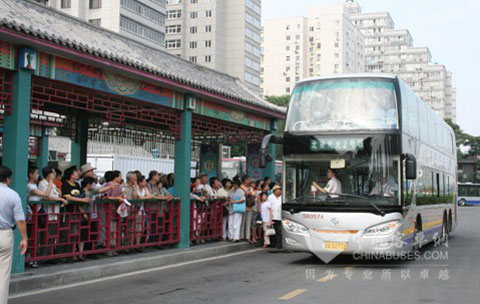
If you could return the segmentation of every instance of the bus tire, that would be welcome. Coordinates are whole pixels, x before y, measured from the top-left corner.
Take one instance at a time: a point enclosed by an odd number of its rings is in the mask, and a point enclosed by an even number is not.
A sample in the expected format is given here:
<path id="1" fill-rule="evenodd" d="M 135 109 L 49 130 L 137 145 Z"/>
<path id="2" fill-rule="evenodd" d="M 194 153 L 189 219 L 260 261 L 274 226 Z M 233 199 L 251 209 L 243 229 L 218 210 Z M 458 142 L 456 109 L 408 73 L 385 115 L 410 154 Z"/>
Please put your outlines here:
<path id="1" fill-rule="evenodd" d="M 446 213 L 444 213 L 443 221 L 442 226 L 441 243 L 443 243 L 447 241 L 448 240 L 448 236 L 450 231 L 449 230 L 449 222 Z"/>
<path id="2" fill-rule="evenodd" d="M 448 234 L 450 234 L 453 230 L 453 219 L 451 210 L 449 211 L 448 222 L 447 220 L 448 226 L 447 225 Z"/>
<path id="3" fill-rule="evenodd" d="M 416 256 L 416 253 L 420 252 L 422 245 L 423 236 L 423 232 L 421 226 L 422 226 L 421 219 L 422 218 L 417 218 L 417 221 L 416 221 L 414 230 L 412 247 L 412 251 Z"/>
<path id="4" fill-rule="evenodd" d="M 459 206 L 465 206 L 466 204 L 466 203 L 465 199 L 461 199 L 460 201 L 459 199 Z"/>

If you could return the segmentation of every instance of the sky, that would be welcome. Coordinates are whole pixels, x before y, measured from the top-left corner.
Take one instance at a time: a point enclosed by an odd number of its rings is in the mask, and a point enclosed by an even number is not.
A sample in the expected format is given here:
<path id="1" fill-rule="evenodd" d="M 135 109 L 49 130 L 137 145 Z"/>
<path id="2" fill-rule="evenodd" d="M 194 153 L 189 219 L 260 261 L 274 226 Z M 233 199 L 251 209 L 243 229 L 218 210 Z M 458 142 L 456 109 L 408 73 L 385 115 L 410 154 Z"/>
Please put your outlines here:
<path id="1" fill-rule="evenodd" d="M 453 74 L 453 86 L 457 88 L 457 122 L 464 131 L 473 135 L 480 136 L 480 99 L 476 89 L 480 90 L 480 78 L 475 71 L 480 72 L 480 19 L 478 15 L 480 8 L 480 2 L 472 0 L 357 0 L 364 12 L 389 12 L 397 29 L 405 28 L 409 30 L 413 40 L 413 45 L 417 47 L 427 46 L 430 50 L 433 62 L 445 65 Z M 262 19 L 269 19 L 296 16 L 307 16 L 310 8 L 324 4 L 343 3 L 343 0 L 262 0 Z"/>

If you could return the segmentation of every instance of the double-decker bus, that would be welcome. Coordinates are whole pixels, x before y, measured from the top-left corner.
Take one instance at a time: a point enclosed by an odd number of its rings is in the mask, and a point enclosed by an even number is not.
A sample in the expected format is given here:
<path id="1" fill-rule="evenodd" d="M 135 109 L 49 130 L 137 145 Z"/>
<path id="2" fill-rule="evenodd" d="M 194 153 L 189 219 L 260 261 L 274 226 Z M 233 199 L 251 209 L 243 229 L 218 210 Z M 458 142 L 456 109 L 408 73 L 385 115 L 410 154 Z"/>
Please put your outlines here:
<path id="1" fill-rule="evenodd" d="M 416 252 L 423 245 L 437 238 L 441 240 L 452 232 L 457 223 L 456 200 L 456 148 L 453 130 L 397 76 L 383 74 L 353 74 L 309 79 L 297 83 L 290 100 L 283 137 L 268 135 L 262 143 L 262 165 L 270 159 L 267 150 L 269 142 L 282 143 L 284 148 L 283 199 L 283 245 L 287 250 L 311 252 L 320 257 L 326 253 L 383 253 Z M 335 178 L 336 187 L 328 187 L 336 193 L 322 191 L 329 178 Z"/>

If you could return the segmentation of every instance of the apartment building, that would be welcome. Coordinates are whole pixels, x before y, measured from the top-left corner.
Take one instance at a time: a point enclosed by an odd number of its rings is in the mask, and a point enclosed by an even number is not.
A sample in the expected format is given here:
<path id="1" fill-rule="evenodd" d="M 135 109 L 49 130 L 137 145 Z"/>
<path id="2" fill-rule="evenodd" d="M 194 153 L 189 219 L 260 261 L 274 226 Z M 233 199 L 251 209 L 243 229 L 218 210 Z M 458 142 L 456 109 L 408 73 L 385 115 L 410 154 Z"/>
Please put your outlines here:
<path id="1" fill-rule="evenodd" d="M 166 5 L 165 0 L 43 0 L 36 2 L 41 2 L 51 7 L 71 15 L 87 21 L 97 26 L 102 27 L 121 34 L 131 39 L 156 48 L 163 48 L 165 39 L 165 23 Z"/>
<path id="2" fill-rule="evenodd" d="M 456 122 L 456 99 L 455 90 L 452 86 L 452 73 L 448 71 L 444 65 L 433 63 L 429 47 L 414 47 L 412 37 L 407 29 L 396 29 L 393 20 L 388 12 L 370 13 L 362 13 L 359 5 L 354 1 L 345 3 L 350 9 L 350 21 L 361 31 L 365 38 L 366 72 L 390 73 L 398 75 L 410 85 L 416 93 L 436 111 L 442 118 L 449 118 Z"/>
<path id="3" fill-rule="evenodd" d="M 263 70 L 262 77 L 262 87 L 264 96 L 290 94 L 296 82 L 302 79 L 309 77 L 328 75 L 338 73 L 365 72 L 364 38 L 360 31 L 353 25 L 349 18 L 349 8 L 343 4 L 319 6 L 312 9 L 307 17 L 282 18 L 265 21 L 263 31 L 263 48 L 264 56 L 262 66 Z"/>
<path id="4" fill-rule="evenodd" d="M 166 27 L 166 47 L 169 52 L 190 61 L 241 79 L 253 92 L 260 94 L 260 61 L 261 53 L 260 49 L 261 33 L 261 0 L 167 0 Z"/>

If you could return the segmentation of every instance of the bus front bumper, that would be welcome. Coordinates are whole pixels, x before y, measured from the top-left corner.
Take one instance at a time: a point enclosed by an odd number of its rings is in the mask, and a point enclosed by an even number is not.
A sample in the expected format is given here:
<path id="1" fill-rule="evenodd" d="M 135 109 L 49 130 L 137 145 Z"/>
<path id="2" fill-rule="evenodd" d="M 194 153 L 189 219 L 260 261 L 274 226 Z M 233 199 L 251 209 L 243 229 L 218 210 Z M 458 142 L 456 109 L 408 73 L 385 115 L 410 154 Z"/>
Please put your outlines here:
<path id="1" fill-rule="evenodd" d="M 348 254 L 361 254 L 365 253 L 382 254 L 399 254 L 408 251 L 400 235 L 394 233 L 384 236 L 365 236 L 361 230 L 355 233 L 327 233 L 317 232 L 309 229 L 308 233 L 294 233 L 283 229 L 282 233 L 283 243 L 283 248 L 294 251 L 305 252 L 310 252 L 317 255 L 325 253 Z"/>

